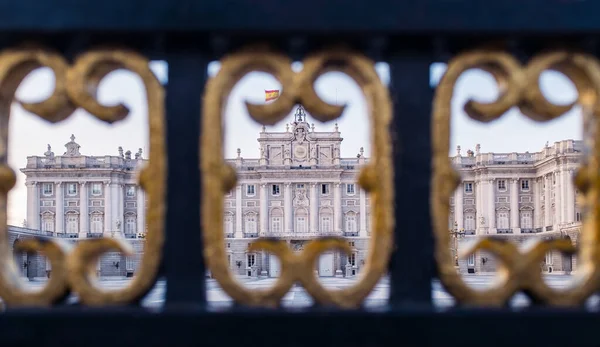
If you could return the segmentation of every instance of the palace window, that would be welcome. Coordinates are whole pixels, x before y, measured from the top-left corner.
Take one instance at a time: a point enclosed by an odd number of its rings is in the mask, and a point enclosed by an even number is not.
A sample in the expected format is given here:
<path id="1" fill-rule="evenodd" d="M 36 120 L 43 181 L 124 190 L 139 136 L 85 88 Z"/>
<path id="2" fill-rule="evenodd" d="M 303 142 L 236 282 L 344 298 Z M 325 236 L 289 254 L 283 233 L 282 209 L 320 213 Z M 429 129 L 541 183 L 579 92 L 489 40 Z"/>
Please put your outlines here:
<path id="1" fill-rule="evenodd" d="M 331 217 L 329 216 L 322 216 L 321 219 L 321 231 L 327 233 L 327 232 L 331 232 Z"/>
<path id="2" fill-rule="evenodd" d="M 224 230 L 226 234 L 229 234 L 233 233 L 233 218 L 231 214 L 227 214 L 224 218 Z"/>
<path id="3" fill-rule="evenodd" d="M 276 184 L 272 185 L 272 195 L 275 196 L 279 196 L 280 194 L 280 186 Z"/>
<path id="4" fill-rule="evenodd" d="M 100 183 L 93 183 L 92 186 L 92 195 L 98 195 L 102 194 L 102 184 Z"/>
<path id="5" fill-rule="evenodd" d="M 475 266 L 475 254 L 469 254 L 468 258 L 467 259 L 467 265 L 470 266 Z"/>
<path id="6" fill-rule="evenodd" d="M 132 185 L 128 185 L 126 189 L 126 196 L 129 197 L 134 197 L 136 192 L 136 187 Z"/>
<path id="7" fill-rule="evenodd" d="M 521 214 L 521 223 L 520 227 L 523 229 L 531 229 L 533 228 L 532 223 L 533 220 L 531 211 L 522 211 Z"/>
<path id="8" fill-rule="evenodd" d="M 255 261 L 256 259 L 255 254 L 247 254 L 247 267 L 250 267 L 255 265 Z"/>
<path id="9" fill-rule="evenodd" d="M 346 214 L 346 232 L 356 232 L 357 228 L 356 227 L 356 214 L 352 212 L 350 212 Z"/>
<path id="10" fill-rule="evenodd" d="M 464 184 L 464 191 L 468 193 L 472 193 L 473 191 L 473 186 L 471 182 L 469 182 Z"/>
<path id="11" fill-rule="evenodd" d="M 254 196 L 255 194 L 255 185 L 247 185 L 247 195 L 250 196 Z"/>
<path id="12" fill-rule="evenodd" d="M 304 188 L 304 184 L 298 184 L 297 183 L 296 188 L 300 189 Z"/>
<path id="13" fill-rule="evenodd" d="M 521 190 L 524 191 L 529 191 L 530 187 L 529 189 L 529 180 L 521 180 Z"/>
<path id="14" fill-rule="evenodd" d="M 577 222 L 581 222 L 583 218 L 582 217 L 582 216 L 581 212 L 577 211 L 575 215 L 576 219 Z"/>
<path id="15" fill-rule="evenodd" d="M 497 214 L 497 218 L 496 223 L 497 229 L 508 229 L 509 227 L 509 219 L 508 212 L 498 212 Z"/>
<path id="16" fill-rule="evenodd" d="M 475 221 L 475 214 L 473 213 L 469 213 L 464 215 L 464 229 L 469 231 L 473 231 L 476 230 Z"/>
<path id="17" fill-rule="evenodd" d="M 52 195 L 53 193 L 53 184 L 51 183 L 44 183 L 43 186 L 43 194 L 46 195 Z"/>
<path id="18" fill-rule="evenodd" d="M 42 218 L 42 229 L 43 231 L 52 232 L 54 231 L 54 217 L 53 215 L 49 213 L 45 213 Z"/>
<path id="19" fill-rule="evenodd" d="M 300 216 L 296 218 L 296 232 L 301 233 L 305 233 L 306 231 L 306 217 L 302 216 Z"/>
<path id="20" fill-rule="evenodd" d="M 501 191 L 505 191 L 506 189 L 506 180 L 498 180 L 497 182 L 498 190 Z"/>
<path id="21" fill-rule="evenodd" d="M 279 217 L 272 217 L 271 220 L 271 232 L 277 233 L 281 232 L 281 218 Z"/>
<path id="22" fill-rule="evenodd" d="M 547 252 L 545 256 L 545 263 L 548 265 L 552 265 L 553 263 L 552 251 L 548 252 Z"/>
<path id="23" fill-rule="evenodd" d="M 103 231 L 103 215 L 96 213 L 91 215 L 91 232 L 94 233 L 102 233 Z"/>
<path id="24" fill-rule="evenodd" d="M 68 213 L 66 219 L 67 219 L 66 232 L 69 233 L 78 233 L 78 223 L 79 225 L 78 215 L 77 215 L 73 213 Z"/>
<path id="25" fill-rule="evenodd" d="M 354 195 L 355 193 L 355 184 L 346 184 L 347 191 L 347 195 Z"/>
<path id="26" fill-rule="evenodd" d="M 324 195 L 328 195 L 330 191 L 330 185 L 328 184 L 322 184 L 321 187 L 321 194 Z"/>
<path id="27" fill-rule="evenodd" d="M 77 193 L 77 184 L 75 183 L 68 183 L 67 186 L 67 194 L 70 195 L 76 195 Z"/>
<path id="28" fill-rule="evenodd" d="M 348 255 L 348 263 L 352 266 L 356 266 L 356 253 L 350 253 L 352 254 Z"/>
<path id="29" fill-rule="evenodd" d="M 256 227 L 256 216 L 254 215 L 247 215 L 246 218 L 245 223 L 246 221 L 246 233 L 256 233 L 257 228 Z"/>
<path id="30" fill-rule="evenodd" d="M 136 216 L 130 215 L 125 217 L 125 232 L 129 234 L 132 234 L 136 232 Z"/>

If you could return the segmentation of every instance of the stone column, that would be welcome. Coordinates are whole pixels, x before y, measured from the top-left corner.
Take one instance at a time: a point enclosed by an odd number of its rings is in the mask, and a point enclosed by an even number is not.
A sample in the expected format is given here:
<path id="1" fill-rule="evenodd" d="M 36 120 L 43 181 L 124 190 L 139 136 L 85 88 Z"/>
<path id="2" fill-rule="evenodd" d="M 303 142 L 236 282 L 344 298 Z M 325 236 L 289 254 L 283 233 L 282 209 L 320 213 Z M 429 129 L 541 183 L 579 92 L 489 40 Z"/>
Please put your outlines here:
<path id="1" fill-rule="evenodd" d="M 338 233 L 342 232 L 342 218 L 341 197 L 341 184 L 339 183 L 334 183 L 334 232 Z"/>
<path id="2" fill-rule="evenodd" d="M 55 182 L 56 198 L 56 228 L 55 232 L 60 233 L 65 233 L 64 222 L 64 206 L 63 191 L 63 187 L 62 182 Z"/>
<path id="3" fill-rule="evenodd" d="M 540 227 L 540 220 L 541 206 L 540 201 L 542 194 L 541 195 L 542 191 L 541 188 L 540 181 L 538 178 L 534 178 L 532 182 L 533 190 L 534 207 L 533 216 L 533 221 L 532 225 L 534 229 Z"/>
<path id="4" fill-rule="evenodd" d="M 555 209 L 556 213 L 553 225 L 558 225 L 562 223 L 562 214 L 563 216 L 562 209 L 563 204 L 561 191 L 562 189 L 562 175 L 560 169 L 554 172 L 556 184 L 554 187 L 555 191 Z M 554 229 L 557 230 L 559 229 Z"/>
<path id="5" fill-rule="evenodd" d="M 551 215 L 552 211 L 551 200 L 551 189 L 552 179 L 551 175 L 547 175 L 544 177 L 545 187 L 545 214 L 544 223 L 543 227 L 550 226 L 551 224 Z"/>
<path id="6" fill-rule="evenodd" d="M 117 193 L 118 199 L 118 219 L 120 222 L 120 227 L 119 232 L 124 233 L 125 226 L 124 215 L 124 197 L 125 193 L 124 192 L 125 187 L 123 184 L 119 184 L 115 187 L 118 191 L 118 195 Z"/>
<path id="7" fill-rule="evenodd" d="M 267 184 L 262 182 L 260 185 L 260 231 L 259 231 L 261 236 L 266 236 L 267 231 L 268 211 L 268 205 Z"/>
<path id="8" fill-rule="evenodd" d="M 561 187 L 561 213 L 562 217 L 561 219 L 561 223 L 567 223 L 568 221 L 567 207 L 568 203 L 568 187 L 569 183 L 568 178 L 569 177 L 568 172 L 564 167 L 561 171 L 561 179 L 560 183 Z"/>
<path id="9" fill-rule="evenodd" d="M 293 217 L 292 196 L 292 188 L 291 190 L 292 185 L 289 181 L 284 184 L 284 227 L 285 233 L 292 233 L 293 229 Z"/>
<path id="10" fill-rule="evenodd" d="M 488 203 L 488 207 L 489 233 L 496 233 L 496 223 L 495 218 L 496 220 L 495 203 L 495 179 L 488 179 L 488 195 L 487 199 Z"/>
<path id="11" fill-rule="evenodd" d="M 32 229 L 36 229 L 36 222 L 40 219 L 39 212 L 39 199 L 37 195 L 37 190 L 39 189 L 36 182 L 27 182 L 27 227 Z"/>
<path id="12" fill-rule="evenodd" d="M 360 193 L 360 223 L 359 236 L 364 238 L 368 237 L 367 224 L 367 217 L 368 219 L 367 212 L 366 191 L 362 189 L 359 189 Z"/>
<path id="13" fill-rule="evenodd" d="M 318 196 L 317 191 L 318 183 L 310 183 L 310 233 L 317 233 L 319 229 L 317 225 L 318 217 Z"/>
<path id="14" fill-rule="evenodd" d="M 510 180 L 510 208 L 511 212 L 510 219 L 510 227 L 513 231 L 513 233 L 520 233 L 519 212 L 519 205 L 518 182 L 519 180 L 516 178 Z"/>
<path id="15" fill-rule="evenodd" d="M 110 187 L 110 181 L 104 181 L 103 192 L 105 197 L 104 206 L 104 228 L 103 233 L 109 233 L 112 229 L 112 210 L 113 206 L 112 199 L 112 193 Z"/>
<path id="16" fill-rule="evenodd" d="M 464 229 L 464 217 L 463 215 L 464 211 L 464 207 L 463 205 L 464 201 L 463 197 L 464 189 L 464 185 L 465 184 L 461 183 L 456 191 L 454 195 L 454 202 L 455 220 L 457 223 L 458 230 L 460 230 Z"/>
<path id="17" fill-rule="evenodd" d="M 89 229 L 89 219 L 88 202 L 89 200 L 88 195 L 88 191 L 87 182 L 83 181 L 79 182 L 80 186 L 80 229 L 79 227 L 80 238 L 85 238 Z"/>
<path id="18" fill-rule="evenodd" d="M 242 208 L 242 185 L 238 185 L 236 188 L 236 214 L 235 229 L 235 233 L 234 237 L 237 238 L 243 238 L 243 231 L 242 227 L 243 223 Z"/>
<path id="19" fill-rule="evenodd" d="M 136 223 L 137 228 L 136 232 L 139 233 L 145 233 L 145 217 L 146 213 L 145 206 L 145 193 L 142 188 L 139 185 L 137 188 L 137 219 Z"/>
<path id="20" fill-rule="evenodd" d="M 575 207 L 575 193 L 574 189 L 573 180 L 574 170 L 570 169 L 566 172 L 568 184 L 567 187 L 567 197 L 566 201 L 567 205 L 567 213 L 566 222 L 575 222 L 575 213 L 574 215 Z"/>
<path id="21" fill-rule="evenodd" d="M 475 188 L 476 202 L 476 218 L 475 222 L 476 234 L 481 233 L 481 228 L 486 226 L 480 224 L 481 217 L 484 217 L 485 213 L 484 211 L 483 196 L 482 192 L 483 188 L 483 180 L 479 176 L 474 183 Z M 486 220 L 486 225 L 490 221 Z"/>

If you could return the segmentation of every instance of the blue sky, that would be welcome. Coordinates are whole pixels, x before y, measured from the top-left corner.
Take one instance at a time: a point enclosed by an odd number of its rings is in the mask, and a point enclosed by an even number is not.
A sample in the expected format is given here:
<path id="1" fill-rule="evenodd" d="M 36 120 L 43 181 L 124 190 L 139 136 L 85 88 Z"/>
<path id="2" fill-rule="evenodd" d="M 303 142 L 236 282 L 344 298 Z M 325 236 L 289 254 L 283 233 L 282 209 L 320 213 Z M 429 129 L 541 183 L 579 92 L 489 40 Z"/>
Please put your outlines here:
<path id="1" fill-rule="evenodd" d="M 49 143 L 57 156 L 63 154 L 70 135 L 74 134 L 84 155 L 117 155 L 118 146 L 135 153 L 141 147 L 147 155 L 148 142 L 147 115 L 143 90 L 140 79 L 128 72 L 116 71 L 102 81 L 98 94 L 100 101 L 108 105 L 123 102 L 131 108 L 131 114 L 125 120 L 110 126 L 99 121 L 80 110 L 67 120 L 55 125 L 50 124 L 24 111 L 18 104 L 14 104 L 9 127 L 9 163 L 15 171 L 25 166 L 27 156 L 44 154 Z M 472 98 L 482 101 L 492 101 L 497 95 L 497 89 L 491 75 L 478 71 L 470 71 L 462 76 L 456 89 L 452 107 L 453 112 L 451 153 L 454 154 L 456 145 L 461 145 L 463 154 L 479 143 L 483 152 L 512 152 L 539 151 L 547 141 L 552 142 L 567 139 L 581 139 L 581 121 L 579 109 L 575 109 L 560 119 L 543 124 L 531 122 L 514 110 L 492 124 L 481 124 L 468 118 L 461 109 L 467 99 Z M 250 158 L 259 156 L 257 137 L 261 126 L 248 117 L 243 102 L 264 103 L 264 89 L 280 89 L 280 84 L 270 75 L 263 73 L 250 73 L 233 90 L 225 111 L 226 127 L 225 157 L 236 157 L 236 148 L 241 148 L 243 157 Z M 315 85 L 316 92 L 326 101 L 331 103 L 348 104 L 345 113 L 337 122 L 344 139 L 341 151 L 343 157 L 354 157 L 362 146 L 368 156 L 370 151 L 368 124 L 364 99 L 357 85 L 348 77 L 342 74 L 331 72 L 318 79 Z M 41 69 L 28 76 L 17 92 L 17 97 L 24 101 L 41 101 L 51 93 L 55 77 L 49 70 Z M 562 74 L 546 72 L 540 80 L 542 91 L 555 103 L 568 103 L 576 98 L 576 92 L 572 84 Z M 18 172 L 17 184 L 9 196 L 9 224 L 20 225 L 26 216 L 26 189 L 24 185 L 24 175 Z M 162 62 L 152 62 L 151 68 L 164 83 L 167 78 L 167 65 Z M 445 64 L 433 64 L 430 84 L 435 85 L 445 70 Z M 376 68 L 384 84 L 389 82 L 387 64 L 377 64 Z M 316 131 L 332 131 L 335 122 L 321 123 L 314 121 Z M 283 131 L 293 115 L 293 110 L 289 117 L 281 123 L 267 129 Z M 209 65 L 209 74 L 215 74 L 220 66 L 217 62 Z M 296 63 L 293 68 L 297 69 L 302 66 Z"/>

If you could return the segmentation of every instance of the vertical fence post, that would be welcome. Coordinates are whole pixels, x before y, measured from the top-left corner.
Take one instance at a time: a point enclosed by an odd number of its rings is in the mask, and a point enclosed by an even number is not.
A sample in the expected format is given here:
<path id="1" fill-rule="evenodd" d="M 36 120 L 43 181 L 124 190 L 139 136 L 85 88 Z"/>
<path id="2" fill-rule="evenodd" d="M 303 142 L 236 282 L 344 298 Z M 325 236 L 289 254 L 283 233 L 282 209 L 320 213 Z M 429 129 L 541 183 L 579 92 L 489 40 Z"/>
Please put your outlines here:
<path id="1" fill-rule="evenodd" d="M 391 128 L 395 171 L 394 175 L 395 195 L 395 233 L 394 250 L 390 264 L 391 275 L 390 304 L 394 307 L 410 304 L 431 305 L 432 291 L 431 283 L 434 275 L 432 225 L 430 219 L 430 206 L 429 202 L 431 171 L 431 109 L 433 90 L 430 86 L 430 67 L 432 60 L 428 54 L 412 52 L 396 52 L 388 61 L 390 65 L 390 82 L 394 111 L 394 117 Z"/>
<path id="2" fill-rule="evenodd" d="M 205 267 L 203 255 L 203 244 L 200 228 L 200 202 L 201 192 L 199 162 L 200 121 L 202 96 L 207 78 L 207 68 L 209 61 L 205 56 L 191 53 L 168 54 L 168 81 L 166 97 L 166 119 L 167 129 L 168 179 L 165 258 L 163 270 L 167 280 L 166 291 L 166 307 L 185 307 L 206 305 Z"/>

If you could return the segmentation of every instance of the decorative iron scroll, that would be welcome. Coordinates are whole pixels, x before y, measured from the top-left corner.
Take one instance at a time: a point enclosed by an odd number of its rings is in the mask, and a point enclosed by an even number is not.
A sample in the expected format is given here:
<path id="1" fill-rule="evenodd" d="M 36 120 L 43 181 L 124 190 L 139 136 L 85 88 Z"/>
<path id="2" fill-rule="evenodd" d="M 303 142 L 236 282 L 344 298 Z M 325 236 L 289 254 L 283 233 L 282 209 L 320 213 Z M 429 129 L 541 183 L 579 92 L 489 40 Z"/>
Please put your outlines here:
<path id="1" fill-rule="evenodd" d="M 347 50 L 326 51 L 312 55 L 304 60 L 302 72 L 294 73 L 291 68 L 291 60 L 285 56 L 262 48 L 251 48 L 223 58 L 220 72 L 207 83 L 203 105 L 202 141 L 200 148 L 200 160 L 203 180 L 202 223 L 205 245 L 205 257 L 212 274 L 226 293 L 239 303 L 254 306 L 277 306 L 295 282 L 300 282 L 317 303 L 349 308 L 359 306 L 386 271 L 391 251 L 394 220 L 392 210 L 393 199 L 392 180 L 393 171 L 390 139 L 388 129 L 391 118 L 392 108 L 388 90 L 381 82 L 374 68 L 374 63 L 363 56 Z M 313 88 L 314 83 L 319 76 L 331 70 L 345 72 L 362 88 L 369 108 L 374 157 L 367 167 L 362 168 L 358 184 L 371 194 L 373 203 L 373 229 L 368 260 L 357 284 L 344 290 L 331 291 L 324 288 L 314 276 L 314 267 L 319 255 L 325 250 L 334 249 L 349 252 L 348 242 L 341 238 L 326 238 L 311 241 L 300 255 L 295 255 L 283 241 L 272 239 L 260 239 L 250 246 L 250 251 L 264 250 L 279 257 L 282 268 L 281 275 L 271 289 L 254 291 L 246 289 L 234 279 L 227 264 L 222 218 L 223 214 L 224 194 L 236 186 L 236 170 L 225 162 L 223 156 L 223 111 L 232 88 L 248 73 L 258 71 L 270 73 L 281 82 L 283 91 L 278 100 L 268 105 L 254 105 L 245 103 L 252 118 L 261 124 L 272 125 L 282 120 L 297 103 L 302 104 L 313 117 L 320 121 L 330 121 L 340 116 L 345 107 L 327 104 L 320 99 Z"/>
<path id="2" fill-rule="evenodd" d="M 431 202 L 434 221 L 436 243 L 435 254 L 441 280 L 444 286 L 460 304 L 494 306 L 505 305 L 516 292 L 522 291 L 536 302 L 559 306 L 573 306 L 582 305 L 586 299 L 600 288 L 600 234 L 598 230 L 600 214 L 598 210 L 600 189 L 600 144 L 598 118 L 600 107 L 600 64 L 597 59 L 589 55 L 564 51 L 555 51 L 536 55 L 525 67 L 506 52 L 490 50 L 476 50 L 459 55 L 450 61 L 447 70 L 437 88 L 433 108 L 433 169 Z M 481 103 L 471 100 L 466 103 L 465 110 L 470 117 L 481 122 L 489 122 L 499 118 L 512 107 L 518 107 L 524 115 L 533 120 L 542 122 L 554 119 L 568 111 L 577 103 L 583 108 L 584 137 L 589 153 L 573 181 L 583 195 L 582 204 L 586 212 L 584 219 L 578 256 L 579 268 L 573 279 L 573 285 L 565 290 L 552 290 L 543 280 L 539 265 L 548 251 L 555 250 L 564 253 L 576 252 L 574 248 L 566 239 L 534 242 L 520 249 L 516 245 L 491 238 L 484 238 L 460 255 L 465 256 L 479 250 L 486 250 L 499 258 L 499 285 L 483 291 L 470 288 L 456 271 L 449 247 L 450 235 L 446 229 L 448 218 L 450 197 L 461 182 L 459 174 L 454 170 L 448 157 L 450 136 L 451 101 L 456 82 L 462 73 L 471 68 L 482 69 L 492 74 L 500 89 L 500 97 L 493 103 Z M 579 93 L 578 100 L 571 105 L 554 105 L 543 96 L 539 86 L 540 74 L 547 70 L 555 70 L 561 72 L 571 79 Z"/>
<path id="3" fill-rule="evenodd" d="M 166 185 L 166 160 L 164 110 L 164 91 L 158 80 L 149 68 L 149 61 L 133 52 L 121 50 L 97 50 L 84 53 L 71 67 L 59 54 L 43 49 L 10 49 L 0 53 L 0 174 L 0 296 L 7 306 L 46 306 L 62 300 L 72 291 L 78 295 L 81 303 L 89 305 L 107 305 L 137 302 L 150 290 L 155 282 L 161 257 L 164 237 L 164 225 Z M 122 289 L 108 292 L 101 290 L 92 283 L 98 258 L 106 251 L 120 251 L 126 254 L 132 254 L 132 247 L 123 240 L 112 238 L 82 240 L 74 247 L 59 240 L 47 239 L 42 237 L 17 243 L 17 250 L 31 252 L 42 252 L 47 256 L 52 266 L 52 276 L 40 292 L 31 292 L 24 288 L 14 263 L 7 236 L 7 195 L 16 182 L 15 172 L 7 165 L 8 141 L 8 125 L 11 107 L 16 90 L 22 81 L 30 72 L 39 67 L 48 67 L 55 73 L 55 90 L 49 98 L 39 103 L 21 103 L 23 108 L 50 122 L 55 123 L 67 119 L 79 106 L 103 121 L 111 123 L 124 119 L 130 111 L 124 105 L 104 106 L 97 101 L 95 93 L 100 82 L 107 74 L 117 69 L 127 69 L 139 75 L 145 86 L 148 101 L 150 144 L 150 164 L 140 171 L 139 184 L 147 192 L 149 203 L 147 217 L 148 233 L 145 240 L 145 250 L 139 271 L 130 285 Z"/>

